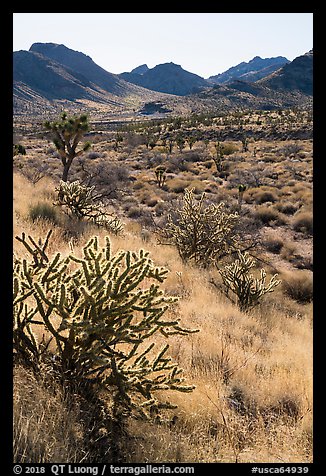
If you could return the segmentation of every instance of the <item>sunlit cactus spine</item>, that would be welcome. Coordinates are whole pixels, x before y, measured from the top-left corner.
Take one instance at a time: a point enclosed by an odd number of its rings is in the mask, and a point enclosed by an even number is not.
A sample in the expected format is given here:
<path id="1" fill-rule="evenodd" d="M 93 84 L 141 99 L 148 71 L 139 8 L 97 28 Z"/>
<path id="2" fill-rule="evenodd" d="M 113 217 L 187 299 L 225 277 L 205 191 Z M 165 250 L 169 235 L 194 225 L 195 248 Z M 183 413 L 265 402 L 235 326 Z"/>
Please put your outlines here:
<path id="1" fill-rule="evenodd" d="M 236 297 L 236 302 L 240 310 L 246 312 L 253 307 L 257 305 L 262 297 L 266 294 L 274 291 L 275 287 L 279 285 L 281 281 L 276 279 L 278 274 L 273 275 L 268 284 L 266 281 L 266 273 L 264 269 L 261 269 L 259 278 L 255 278 L 249 271 L 256 266 L 256 261 L 250 256 L 248 252 L 242 252 L 238 249 L 238 258 L 231 264 L 219 270 L 219 272 L 222 278 L 226 294 L 230 297 L 229 292 L 231 291 Z"/>
<path id="2" fill-rule="evenodd" d="M 199 200 L 194 199 L 194 188 L 185 190 L 182 207 L 174 211 L 174 219 L 170 213 L 164 232 L 165 236 L 171 243 L 175 245 L 182 260 L 186 262 L 192 262 L 201 267 L 208 267 L 217 263 L 221 257 L 226 255 L 235 250 L 237 246 L 237 235 L 235 230 L 235 226 L 238 220 L 238 214 L 226 211 L 224 203 L 205 205 L 205 193 L 202 194 Z"/>
<path id="3" fill-rule="evenodd" d="M 54 204 L 64 208 L 64 210 L 68 215 L 72 216 L 78 220 L 83 220 L 85 219 L 91 221 L 97 225 L 103 227 L 108 231 L 114 234 L 120 234 L 123 230 L 123 225 L 121 221 L 118 217 L 104 211 L 102 203 L 100 202 L 101 194 L 96 194 L 94 191 L 96 186 L 89 186 L 82 184 L 77 180 L 73 182 L 66 181 L 68 182 L 60 181 L 59 187 L 55 189 L 58 193 L 58 199 Z"/>
<path id="4" fill-rule="evenodd" d="M 82 249 L 82 257 L 71 254 L 65 257 L 58 253 L 44 260 L 46 267 L 35 267 L 35 254 L 32 246 L 35 240 L 30 243 L 23 237 L 18 237 L 31 256 L 29 260 L 16 258 L 14 270 L 14 347 L 20 357 L 37 364 L 41 357 L 41 350 L 37 341 L 35 328 L 48 337 L 41 349 L 47 348 L 51 340 L 56 358 L 56 365 L 60 367 L 66 378 L 83 379 L 91 377 L 104 388 L 108 389 L 113 399 L 114 412 L 150 418 L 153 412 L 156 416 L 161 408 L 172 408 L 170 401 L 162 401 L 159 396 L 163 390 L 176 390 L 189 393 L 194 387 L 185 383 L 181 368 L 167 356 L 168 344 L 157 350 L 152 338 L 157 332 L 165 337 L 175 334 L 186 335 L 196 330 L 181 328 L 178 318 L 168 319 L 163 314 L 178 301 L 176 297 L 165 295 L 160 286 L 166 278 L 168 271 L 154 265 L 147 252 L 142 249 L 136 252 L 122 250 L 113 256 L 109 238 L 105 237 L 105 245 L 101 247 L 98 238 L 94 235 Z"/>

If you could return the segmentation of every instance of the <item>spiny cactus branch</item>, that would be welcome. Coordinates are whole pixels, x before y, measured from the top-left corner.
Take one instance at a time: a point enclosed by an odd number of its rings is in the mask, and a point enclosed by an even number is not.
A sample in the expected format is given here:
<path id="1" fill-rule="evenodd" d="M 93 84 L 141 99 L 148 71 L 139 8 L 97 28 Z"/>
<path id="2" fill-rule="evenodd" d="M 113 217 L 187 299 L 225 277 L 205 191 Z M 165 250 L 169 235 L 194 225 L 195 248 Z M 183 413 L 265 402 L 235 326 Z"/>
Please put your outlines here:
<path id="1" fill-rule="evenodd" d="M 112 256 L 110 240 L 107 236 L 103 247 L 94 235 L 83 248 L 81 258 L 71 254 L 64 258 L 58 253 L 49 259 L 35 272 L 34 261 L 35 250 L 30 246 L 26 247 L 32 257 L 30 261 L 17 258 L 14 270 L 14 346 L 17 352 L 29 361 L 38 362 L 41 358 L 40 347 L 33 329 L 35 325 L 41 325 L 53 341 L 58 360 L 65 375 L 70 375 L 75 379 L 92 377 L 113 392 L 116 411 L 141 416 L 150 416 L 153 409 L 161 406 L 157 393 L 166 390 L 191 391 L 193 387 L 184 383 L 181 369 L 167 356 L 168 344 L 155 354 L 155 344 L 149 340 L 157 332 L 166 337 L 174 334 L 187 335 L 198 330 L 182 328 L 175 313 L 172 319 L 162 317 L 177 301 L 177 297 L 165 295 L 160 285 L 166 278 L 168 270 L 154 265 L 147 251 L 141 249 L 137 252 L 122 250 Z M 26 241 L 24 236 L 20 241 Z"/>

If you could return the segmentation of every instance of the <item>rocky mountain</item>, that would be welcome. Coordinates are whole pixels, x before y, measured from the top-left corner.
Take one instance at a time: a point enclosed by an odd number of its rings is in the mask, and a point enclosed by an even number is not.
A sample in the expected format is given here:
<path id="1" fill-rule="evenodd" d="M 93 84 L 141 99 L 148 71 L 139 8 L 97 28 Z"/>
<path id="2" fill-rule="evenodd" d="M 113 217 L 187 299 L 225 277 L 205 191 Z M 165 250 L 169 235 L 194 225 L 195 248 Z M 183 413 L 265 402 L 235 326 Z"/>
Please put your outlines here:
<path id="1" fill-rule="evenodd" d="M 30 51 L 20 51 L 14 52 L 13 61 L 14 92 L 18 95 L 27 97 L 30 95 L 27 91 L 32 91 L 49 100 L 56 100 L 65 99 L 72 100 L 81 99 L 100 100 L 100 94 L 95 85 L 90 82 L 88 78 L 68 67 L 51 60 L 38 53 Z"/>
<path id="2" fill-rule="evenodd" d="M 178 65 L 171 62 L 157 65 L 153 68 L 145 70 L 144 65 L 140 67 L 142 72 L 139 75 L 139 70 L 135 69 L 130 72 L 121 73 L 119 76 L 123 79 L 130 82 L 155 91 L 182 96 L 183 96 L 195 93 L 209 86 L 209 85 L 205 79 L 193 73 L 186 71 L 179 65 Z"/>
<path id="3" fill-rule="evenodd" d="M 268 76 L 258 81 L 257 84 L 272 89 L 272 90 L 298 92 L 307 95 L 313 95 L 313 50 L 310 51 L 296 58 L 290 63 L 286 64 L 282 68 Z"/>
<path id="4" fill-rule="evenodd" d="M 252 82 L 267 76 L 280 68 L 290 62 L 287 58 L 280 56 L 272 58 L 262 58 L 257 56 L 248 62 L 242 62 L 235 66 L 230 68 L 226 71 L 217 75 L 211 76 L 207 80 L 213 84 L 225 84 L 234 80 L 240 80 Z"/>
<path id="5" fill-rule="evenodd" d="M 252 82 L 237 79 L 228 81 L 224 84 L 216 84 L 210 89 L 197 95 L 202 99 L 210 100 L 212 104 L 216 104 L 223 103 L 229 106 L 250 108 L 271 109 L 285 107 L 306 106 L 311 107 L 313 90 L 312 88 L 313 78 L 313 50 L 296 58 L 262 79 Z"/>
<path id="6" fill-rule="evenodd" d="M 147 65 L 148 64 L 144 64 L 142 65 L 141 65 L 135 68 L 130 72 L 132 73 L 139 74 L 141 75 L 147 72 L 149 69 Z"/>
<path id="7" fill-rule="evenodd" d="M 143 105 L 147 100 L 159 100 L 165 94 L 158 94 L 125 81 L 117 75 L 108 72 L 99 66 L 87 55 L 70 49 L 62 45 L 51 43 L 34 43 L 28 51 L 17 51 L 13 53 L 13 102 L 15 114 L 27 113 L 32 114 L 47 110 L 54 110 L 64 107 L 73 108 L 79 104 L 80 108 L 87 101 L 91 101 L 96 110 L 96 104 L 119 109 L 126 106 L 126 100 L 131 108 L 133 102 Z"/>
<path id="8" fill-rule="evenodd" d="M 145 64 L 135 68 L 131 72 L 118 75 L 108 72 L 99 66 L 87 55 L 53 43 L 34 43 L 29 51 L 18 51 L 13 53 L 13 94 L 14 114 L 42 115 L 51 111 L 55 114 L 63 108 L 73 111 L 86 109 L 92 114 L 115 114 L 120 117 L 124 114 L 137 114 L 147 115 L 172 113 L 177 114 L 187 114 L 193 112 L 209 111 L 215 108 L 222 110 L 240 108 L 269 109 L 296 106 L 311 106 L 312 100 L 313 53 L 311 51 L 297 58 L 271 74 L 254 82 L 236 79 L 225 83 L 213 85 L 203 78 L 185 70 L 179 65 L 168 63 L 158 65 L 151 69 Z M 242 77 L 259 77 L 262 71 L 266 72 L 271 66 L 267 66 L 261 70 L 243 72 Z"/>
<path id="9" fill-rule="evenodd" d="M 67 48 L 66 46 L 52 43 L 34 43 L 30 48 L 29 52 L 35 52 L 41 54 L 41 55 L 69 68 L 75 72 L 81 74 L 85 77 L 97 87 L 105 91 L 119 96 L 123 96 L 130 93 L 130 85 L 121 80 L 118 75 L 112 74 L 96 64 L 91 58 L 83 53 Z"/>

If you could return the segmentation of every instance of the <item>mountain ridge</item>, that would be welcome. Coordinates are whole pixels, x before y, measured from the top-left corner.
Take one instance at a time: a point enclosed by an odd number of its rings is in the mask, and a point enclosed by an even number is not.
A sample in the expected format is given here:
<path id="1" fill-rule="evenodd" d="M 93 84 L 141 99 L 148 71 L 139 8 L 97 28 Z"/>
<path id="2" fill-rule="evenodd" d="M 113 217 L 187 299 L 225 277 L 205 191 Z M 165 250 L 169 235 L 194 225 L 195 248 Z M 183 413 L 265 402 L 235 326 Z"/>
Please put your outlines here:
<path id="1" fill-rule="evenodd" d="M 208 79 L 209 82 L 215 84 L 224 84 L 235 79 L 246 80 L 250 81 L 250 75 L 256 73 L 264 74 L 263 69 L 270 68 L 265 72 L 269 74 L 275 70 L 280 68 L 290 62 L 286 57 L 280 56 L 268 58 L 261 58 L 260 56 L 256 56 L 247 62 L 242 62 L 238 64 L 219 74 L 211 76 Z"/>
<path id="2" fill-rule="evenodd" d="M 225 109 L 241 107 L 266 109 L 295 106 L 305 104 L 310 105 L 312 100 L 312 67 L 313 51 L 306 53 L 266 76 L 255 81 L 250 81 L 235 79 L 224 84 L 209 84 L 203 77 L 187 71 L 173 62 L 166 63 L 150 68 L 145 64 L 135 68 L 129 73 L 113 74 L 100 67 L 87 55 L 53 43 L 34 43 L 28 51 L 21 50 L 13 53 L 14 91 L 14 112 L 19 114 L 26 110 L 34 111 L 58 107 L 91 107 L 95 112 L 102 104 L 104 108 L 115 107 L 116 112 L 128 109 L 141 114 L 144 105 L 159 101 L 161 105 L 159 109 L 151 107 L 149 114 L 171 112 L 207 110 L 210 106 Z M 122 75 L 132 75 L 134 82 L 127 81 Z M 263 60 L 259 57 L 254 57 L 252 63 Z M 247 72 L 252 78 L 258 73 Z M 149 85 L 157 90 L 148 89 Z M 265 73 L 269 71 L 267 65 Z"/>
<path id="3" fill-rule="evenodd" d="M 127 81 L 155 91 L 182 96 L 197 92 L 204 88 L 209 86 L 205 79 L 200 76 L 185 70 L 179 65 L 172 62 L 159 64 L 152 68 L 146 70 L 142 69 L 143 73 L 137 73 L 141 67 L 135 68 L 129 73 L 121 73 L 119 76 Z"/>

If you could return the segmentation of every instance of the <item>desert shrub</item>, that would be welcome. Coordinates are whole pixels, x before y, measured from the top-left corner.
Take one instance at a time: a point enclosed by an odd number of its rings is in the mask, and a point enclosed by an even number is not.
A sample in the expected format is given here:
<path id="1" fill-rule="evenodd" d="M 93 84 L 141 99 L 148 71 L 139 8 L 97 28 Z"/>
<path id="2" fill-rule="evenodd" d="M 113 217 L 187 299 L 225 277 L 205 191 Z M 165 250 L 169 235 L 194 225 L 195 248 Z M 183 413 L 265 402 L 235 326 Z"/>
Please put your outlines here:
<path id="1" fill-rule="evenodd" d="M 183 156 L 173 156 L 175 157 L 170 157 L 168 161 L 166 163 L 166 168 L 167 172 L 171 173 L 175 173 L 179 171 L 183 171 L 184 172 L 189 170 L 189 165 L 185 160 Z"/>
<path id="2" fill-rule="evenodd" d="M 158 198 L 154 197 L 146 197 L 144 202 L 148 207 L 152 207 L 151 208 L 156 206 L 158 202 Z"/>
<path id="3" fill-rule="evenodd" d="M 128 197 L 124 197 L 124 199 L 122 201 L 123 208 L 126 212 L 127 211 L 133 206 L 138 205 L 138 203 L 137 199 L 130 196 L 126 196 Z"/>
<path id="4" fill-rule="evenodd" d="M 155 206 L 155 212 L 157 216 L 161 216 L 167 209 L 167 204 L 163 201 L 159 201 Z"/>
<path id="5" fill-rule="evenodd" d="M 223 147 L 223 154 L 225 155 L 229 155 L 234 154 L 234 153 L 239 151 L 238 147 L 234 144 L 232 143 L 224 142 L 222 143 Z"/>
<path id="6" fill-rule="evenodd" d="M 288 241 L 285 241 L 282 248 L 281 253 L 281 257 L 286 260 L 290 262 L 292 262 L 295 258 L 297 254 L 297 245 L 292 242 Z"/>
<path id="7" fill-rule="evenodd" d="M 128 209 L 127 214 L 127 216 L 134 219 L 139 218 L 142 214 L 142 209 L 138 206 L 132 206 Z"/>
<path id="8" fill-rule="evenodd" d="M 189 182 L 179 178 L 174 178 L 170 180 L 169 180 L 167 184 L 169 190 L 175 193 L 183 193 L 188 186 L 189 184 Z"/>
<path id="9" fill-rule="evenodd" d="M 233 214 L 227 211 L 223 202 L 216 204 L 204 204 L 205 194 L 203 192 L 199 200 L 194 199 L 194 189 L 186 189 L 184 195 L 182 207 L 175 210 L 173 216 L 169 215 L 164 233 L 166 238 L 175 245 L 182 260 L 186 262 L 190 261 L 200 266 L 205 267 L 211 266 L 218 261 L 221 257 L 226 255 L 231 251 L 235 249 L 237 241 L 237 236 L 234 230 L 236 224 L 238 220 L 238 213 Z"/>
<path id="10" fill-rule="evenodd" d="M 285 220 L 279 212 L 273 208 L 265 205 L 259 205 L 255 211 L 254 213 L 254 217 L 266 225 L 269 225 L 273 223 L 277 225 L 280 225 L 285 224 Z"/>
<path id="11" fill-rule="evenodd" d="M 283 292 L 290 297 L 296 301 L 303 304 L 311 302 L 313 299 L 313 277 L 312 273 L 306 270 L 300 270 L 296 271 L 285 273 L 282 284 Z"/>
<path id="12" fill-rule="evenodd" d="M 240 310 L 245 312 L 258 304 L 262 296 L 268 293 L 273 292 L 275 287 L 281 282 L 276 279 L 277 274 L 273 275 L 269 283 L 266 283 L 266 273 L 264 269 L 261 269 L 260 276 L 259 278 L 255 278 L 249 271 L 255 266 L 256 262 L 247 252 L 243 253 L 238 250 L 238 258 L 231 264 L 219 270 L 221 276 L 225 287 L 225 292 L 228 297 L 230 290 L 236 297 L 236 302 Z"/>
<path id="13" fill-rule="evenodd" d="M 300 211 L 294 215 L 292 224 L 293 228 L 295 231 L 299 231 L 310 235 L 313 233 L 313 216 L 312 212 L 304 211 Z"/>
<path id="14" fill-rule="evenodd" d="M 256 203 L 261 204 L 267 202 L 274 202 L 277 200 L 277 196 L 273 191 L 263 190 L 259 190 L 261 191 L 257 191 L 254 195 L 254 199 Z"/>
<path id="15" fill-rule="evenodd" d="M 291 215 L 295 213 L 298 209 L 298 205 L 292 202 L 288 202 L 280 201 L 279 202 L 275 204 L 275 206 L 277 209 L 277 210 L 286 215 Z"/>
<path id="16" fill-rule="evenodd" d="M 269 153 L 268 154 L 264 154 L 262 158 L 263 161 L 268 163 L 272 163 L 277 161 L 277 157 L 273 154 Z"/>
<path id="17" fill-rule="evenodd" d="M 290 144 L 287 144 L 280 148 L 279 151 L 284 154 L 284 156 L 288 157 L 292 155 L 297 155 L 298 153 L 302 148 L 298 143 L 294 143 Z"/>
<path id="18" fill-rule="evenodd" d="M 19 144 L 15 144 L 13 147 L 13 155 L 26 155 L 26 149 L 23 145 Z"/>
<path id="19" fill-rule="evenodd" d="M 279 254 L 284 244 L 283 240 L 281 238 L 273 237 L 268 237 L 266 238 L 265 238 L 263 243 L 266 249 L 271 252 L 277 254 Z"/>
<path id="20" fill-rule="evenodd" d="M 203 161 L 202 164 L 206 167 L 204 168 L 211 169 L 213 166 L 213 164 L 211 160 L 205 160 L 207 161 Z"/>
<path id="21" fill-rule="evenodd" d="M 87 156 L 88 159 L 93 160 L 98 158 L 102 158 L 103 157 L 103 153 L 98 152 L 94 151 L 92 151 L 88 153 Z"/>
<path id="22" fill-rule="evenodd" d="M 36 204 L 31 206 L 30 206 L 28 214 L 29 218 L 33 221 L 40 219 L 47 220 L 55 224 L 59 223 L 58 222 L 58 215 L 57 211 L 54 206 L 48 203 L 44 202 L 40 202 Z"/>
<path id="23" fill-rule="evenodd" d="M 199 153 L 196 151 L 190 150 L 192 151 L 186 151 L 183 156 L 187 162 L 193 163 L 200 162 L 201 162 L 201 158 Z"/>
<path id="24" fill-rule="evenodd" d="M 105 161 L 100 161 L 100 163 L 85 162 L 85 161 L 81 159 L 79 160 L 80 170 L 78 175 L 76 178 L 80 180 L 80 182 L 88 186 L 95 186 L 97 190 L 107 197 L 112 198 L 116 198 L 119 196 L 119 192 L 130 180 L 128 168 L 122 165 L 109 163 Z"/>
<path id="25" fill-rule="evenodd" d="M 152 157 L 148 157 L 147 160 L 147 167 L 150 168 L 154 168 L 161 165 L 166 162 L 163 155 L 157 154 L 156 154 Z"/>
<path id="26" fill-rule="evenodd" d="M 109 237 L 105 237 L 105 245 L 101 248 L 98 237 L 93 236 L 82 249 L 82 258 L 73 254 L 63 257 L 59 253 L 48 257 L 47 249 L 51 233 L 51 229 L 43 242 L 29 237 L 30 243 L 26 240 L 24 232 L 18 239 L 30 254 L 28 259 L 15 258 L 13 295 L 14 313 L 14 328 L 13 332 L 14 348 L 17 360 L 39 370 L 50 342 L 54 348 L 56 370 L 76 386 L 76 382 L 87 382 L 108 391 L 113 401 L 113 414 L 118 419 L 132 415 L 145 418 L 158 415 L 160 409 L 176 408 L 168 401 L 160 401 L 163 390 L 191 391 L 194 387 L 185 384 L 181 369 L 166 355 L 170 345 L 166 344 L 157 352 L 156 346 L 149 338 L 157 333 L 164 337 L 174 334 L 185 335 L 196 331 L 181 327 L 174 314 L 173 321 L 162 317 L 178 298 L 165 295 L 160 286 L 166 278 L 168 270 L 155 266 L 148 253 L 142 249 L 137 252 L 120 250 L 116 255 L 112 255 Z M 35 327 L 41 328 L 42 340 L 37 339 Z"/>
<path id="27" fill-rule="evenodd" d="M 193 189 L 194 193 L 197 194 L 203 193 L 207 187 L 207 184 L 201 180 L 195 180 L 192 180 L 189 185 L 189 188 Z"/>

